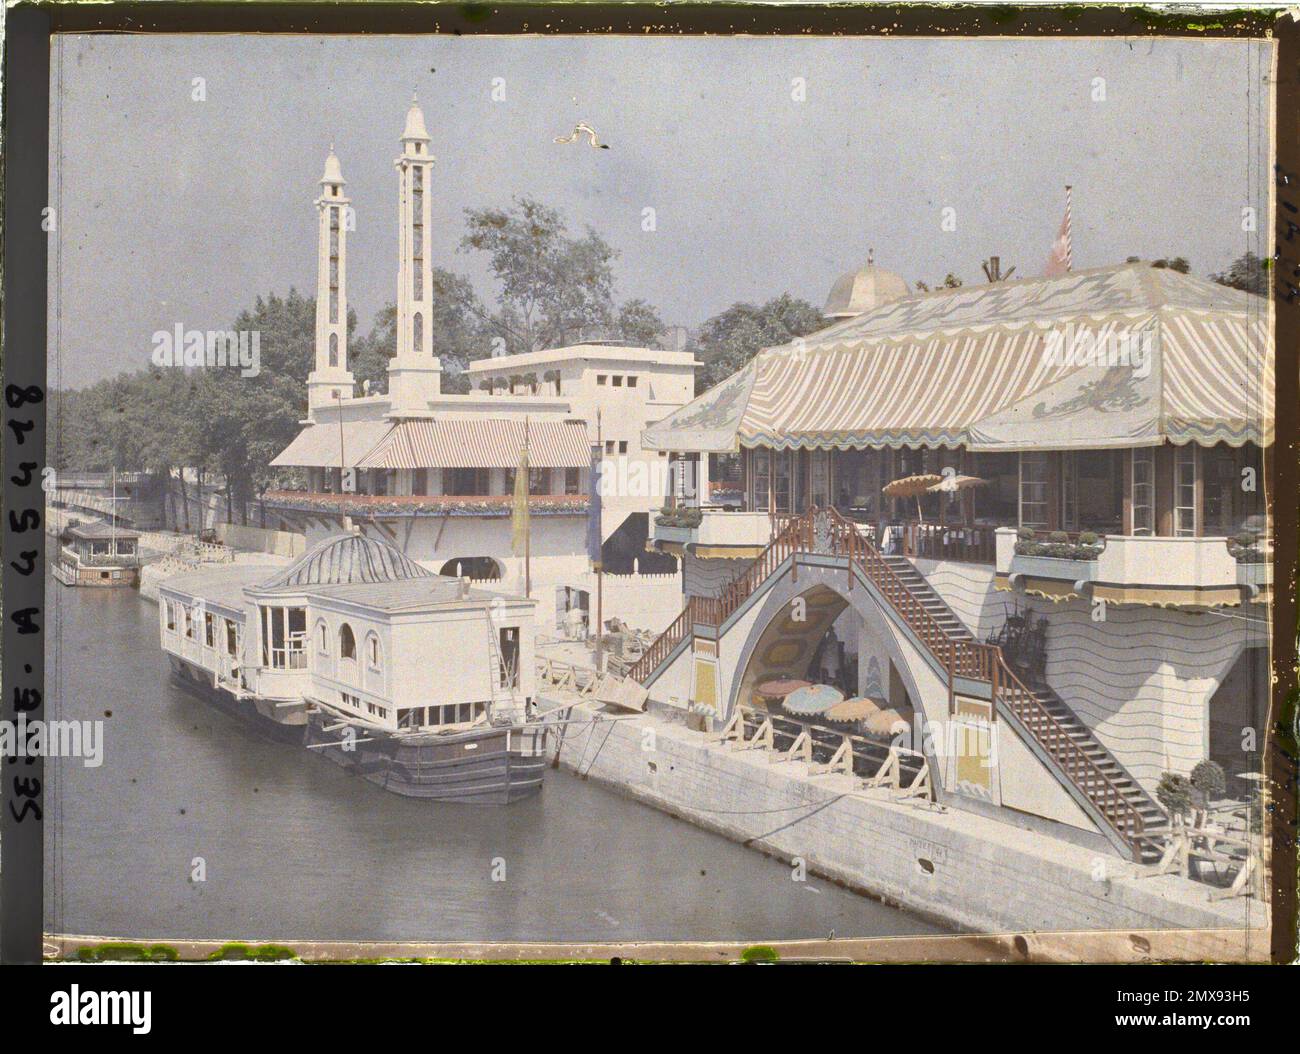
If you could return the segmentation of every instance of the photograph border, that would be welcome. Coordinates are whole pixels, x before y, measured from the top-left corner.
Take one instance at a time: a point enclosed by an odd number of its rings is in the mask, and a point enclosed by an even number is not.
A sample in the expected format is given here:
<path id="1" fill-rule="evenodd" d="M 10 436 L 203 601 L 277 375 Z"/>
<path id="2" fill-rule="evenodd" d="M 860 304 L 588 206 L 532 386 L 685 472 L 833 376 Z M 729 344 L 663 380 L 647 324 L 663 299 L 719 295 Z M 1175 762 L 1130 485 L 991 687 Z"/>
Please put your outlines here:
<path id="1" fill-rule="evenodd" d="M 1288 964 L 1297 958 L 1297 894 L 1296 597 L 1299 408 L 1295 394 L 1300 332 L 1300 25 L 1280 8 L 1215 11 L 1108 6 L 958 7 L 865 4 L 848 6 L 712 4 L 342 4 L 196 3 L 24 4 L 8 9 L 4 58 L 4 267 L 3 294 L 4 452 L 3 695 L 0 718 L 42 717 L 45 536 L 43 490 L 46 382 L 48 233 L 41 226 L 49 197 L 50 37 L 60 33 L 202 33 L 506 35 L 623 34 L 674 36 L 716 34 L 823 36 L 1070 38 L 1090 37 L 1269 38 L 1276 42 L 1272 288 L 1277 356 L 1277 440 L 1265 456 L 1265 484 L 1274 525 L 1277 588 L 1273 603 L 1271 716 L 1264 772 L 1271 792 L 1271 960 Z M 67 956 L 88 960 L 152 957 L 148 948 L 72 938 L 49 939 L 42 933 L 44 767 L 40 758 L 0 758 L 0 833 L 4 865 L 0 875 L 0 963 L 34 962 Z M 834 957 L 862 961 L 1187 961 L 1186 930 L 1149 933 L 1018 934 L 836 941 Z M 741 945 L 689 942 L 451 944 L 313 942 L 293 951 L 293 957 L 315 960 L 409 959 L 734 961 L 747 956 Z M 773 942 L 783 958 L 824 960 L 815 941 Z M 184 959 L 222 957 L 220 942 L 180 941 Z"/>

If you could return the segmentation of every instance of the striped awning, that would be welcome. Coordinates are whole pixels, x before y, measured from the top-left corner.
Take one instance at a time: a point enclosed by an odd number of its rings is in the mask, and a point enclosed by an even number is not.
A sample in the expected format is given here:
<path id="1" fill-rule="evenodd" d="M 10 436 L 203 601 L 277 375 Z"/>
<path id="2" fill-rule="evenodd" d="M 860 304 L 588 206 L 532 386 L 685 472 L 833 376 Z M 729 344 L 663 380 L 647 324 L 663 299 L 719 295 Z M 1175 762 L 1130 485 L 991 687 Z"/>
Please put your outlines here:
<path id="1" fill-rule="evenodd" d="M 786 346 L 765 350 L 738 373 L 643 433 L 643 444 L 651 449 L 686 450 L 969 446 L 984 450 L 1053 449 L 1195 442 L 1271 443 L 1273 434 L 1273 346 L 1265 299 L 1163 268 L 1136 263 L 1050 278 L 995 283 L 904 298 L 832 326 Z M 1151 356 L 1150 368 L 1115 370 L 1113 350 L 1140 335 Z M 1105 351 L 1092 358 L 1060 353 L 1062 341 L 1079 333 Z"/>
<path id="2" fill-rule="evenodd" d="M 1099 355 L 1094 362 L 1074 370 L 1063 379 L 970 426 L 969 447 L 976 451 L 1091 449 L 1189 443 L 1241 445 L 1249 441 L 1265 447 L 1273 442 L 1274 363 L 1266 319 L 1175 316 L 1152 328 L 1149 360 L 1138 370 Z"/>
<path id="3" fill-rule="evenodd" d="M 393 428 L 393 422 L 386 420 L 344 422 L 341 426 L 338 422 L 308 425 L 270 464 L 281 467 L 355 467 Z"/>
<path id="4" fill-rule="evenodd" d="M 401 421 L 357 466 L 363 468 L 503 468 L 518 466 L 525 439 L 525 421 L 500 418 L 458 418 L 454 419 Z M 585 425 L 581 422 L 557 421 L 532 422 L 526 426 L 530 466 L 537 468 L 581 468 L 590 465 L 590 449 Z"/>

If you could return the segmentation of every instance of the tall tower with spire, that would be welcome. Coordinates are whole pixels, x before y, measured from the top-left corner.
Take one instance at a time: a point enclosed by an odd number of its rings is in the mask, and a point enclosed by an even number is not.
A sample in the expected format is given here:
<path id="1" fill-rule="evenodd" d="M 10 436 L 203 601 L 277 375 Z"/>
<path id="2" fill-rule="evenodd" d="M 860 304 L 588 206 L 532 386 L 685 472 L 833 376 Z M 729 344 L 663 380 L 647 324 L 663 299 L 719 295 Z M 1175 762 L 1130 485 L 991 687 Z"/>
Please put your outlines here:
<path id="1" fill-rule="evenodd" d="M 427 409 L 427 400 L 440 394 L 441 361 L 433 354 L 431 329 L 432 277 L 428 238 L 431 222 L 431 188 L 434 159 L 429 150 L 430 139 L 426 130 L 424 117 L 414 93 L 401 139 L 402 152 L 395 160 L 399 181 L 399 260 L 396 311 L 396 353 L 389 365 L 389 393 L 392 411 Z"/>
<path id="2" fill-rule="evenodd" d="M 348 368 L 346 274 L 346 238 L 350 201 L 345 195 L 341 166 L 331 144 L 321 181 L 321 195 L 315 201 L 319 217 L 318 248 L 318 282 L 316 304 L 315 349 L 315 368 L 307 377 L 309 414 L 337 399 L 350 399 L 353 394 L 354 377 Z"/>

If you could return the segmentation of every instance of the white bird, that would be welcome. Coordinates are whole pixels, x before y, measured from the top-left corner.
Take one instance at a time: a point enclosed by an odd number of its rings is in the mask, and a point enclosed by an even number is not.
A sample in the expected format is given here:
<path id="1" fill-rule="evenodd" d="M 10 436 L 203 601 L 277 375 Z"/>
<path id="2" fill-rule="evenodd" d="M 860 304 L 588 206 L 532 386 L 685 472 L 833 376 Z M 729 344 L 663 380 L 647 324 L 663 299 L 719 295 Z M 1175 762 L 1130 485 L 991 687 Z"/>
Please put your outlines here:
<path id="1" fill-rule="evenodd" d="M 589 143 L 592 148 L 609 149 L 608 145 L 599 143 L 598 134 L 591 126 L 584 122 L 579 122 L 569 136 L 555 137 L 554 142 L 558 144 L 567 144 L 576 142 L 584 133 L 590 137 Z"/>

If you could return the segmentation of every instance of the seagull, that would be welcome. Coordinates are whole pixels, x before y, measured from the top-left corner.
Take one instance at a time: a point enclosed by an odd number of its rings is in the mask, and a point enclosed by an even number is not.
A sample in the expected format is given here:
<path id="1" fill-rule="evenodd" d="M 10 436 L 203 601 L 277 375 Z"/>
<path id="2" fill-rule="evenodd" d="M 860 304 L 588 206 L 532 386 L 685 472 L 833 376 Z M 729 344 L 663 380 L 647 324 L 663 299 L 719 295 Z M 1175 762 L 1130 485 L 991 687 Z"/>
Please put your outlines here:
<path id="1" fill-rule="evenodd" d="M 597 132 L 591 126 L 584 122 L 579 122 L 569 136 L 555 137 L 554 142 L 558 144 L 567 144 L 576 142 L 584 133 L 590 137 L 589 143 L 592 148 L 609 149 L 608 145 L 599 143 Z"/>

